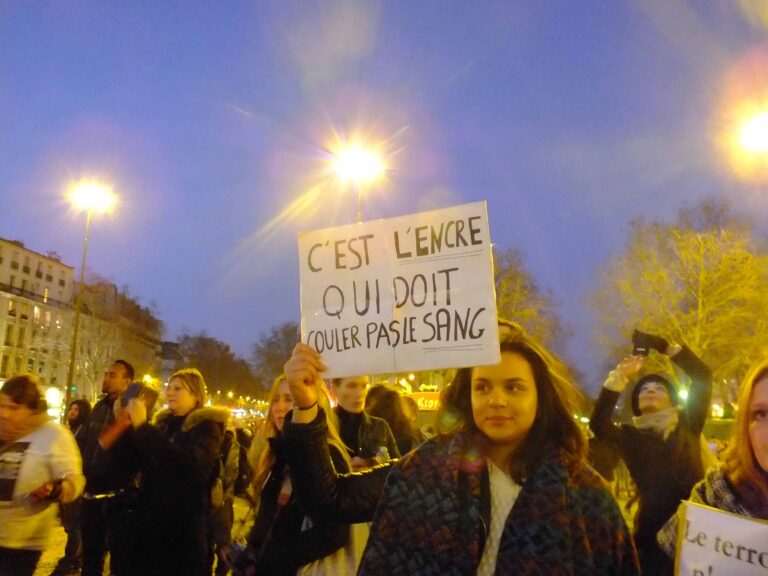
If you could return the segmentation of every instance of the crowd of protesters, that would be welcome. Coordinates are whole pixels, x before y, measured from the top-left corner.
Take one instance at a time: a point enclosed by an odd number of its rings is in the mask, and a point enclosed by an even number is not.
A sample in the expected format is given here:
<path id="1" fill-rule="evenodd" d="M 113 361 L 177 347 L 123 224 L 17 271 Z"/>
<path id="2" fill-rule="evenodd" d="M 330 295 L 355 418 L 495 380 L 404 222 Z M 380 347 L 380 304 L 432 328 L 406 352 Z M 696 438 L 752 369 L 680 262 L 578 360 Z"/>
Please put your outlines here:
<path id="1" fill-rule="evenodd" d="M 153 414 L 153 396 L 134 380 L 134 368 L 125 360 L 115 360 L 104 373 L 102 398 L 93 406 L 81 399 L 67 406 L 66 427 L 50 422 L 36 377 L 23 374 L 7 380 L 0 389 L 0 575 L 32 575 L 59 514 L 67 535 L 66 551 L 52 574 L 103 575 L 107 556 L 112 575 L 236 575 L 407 574 L 672 575 L 678 535 L 677 507 L 687 499 L 744 516 L 768 520 L 768 359 L 756 364 L 741 384 L 734 435 L 719 464 L 702 436 L 712 394 L 712 370 L 686 346 L 640 330 L 632 334 L 633 351 L 606 378 L 589 421 L 592 436 L 574 419 L 579 393 L 564 364 L 514 323 L 499 320 L 501 363 L 460 369 L 443 392 L 431 439 L 421 433 L 411 400 L 389 384 L 370 387 L 367 375 L 323 381 L 324 359 L 310 346 L 298 343 L 271 390 L 265 419 L 253 436 L 233 425 L 229 409 L 209 405 L 204 378 L 194 367 L 175 372 L 168 381 L 167 407 Z M 605 478 L 622 459 L 636 488 L 637 509 L 631 529 Z M 666 356 L 690 379 L 687 402 L 680 402 L 674 376 L 642 369 Z M 235 493 L 247 499 L 252 522 L 243 539 L 233 539 Z M 634 415 L 631 422 L 616 425 L 613 413 L 625 389 Z"/>

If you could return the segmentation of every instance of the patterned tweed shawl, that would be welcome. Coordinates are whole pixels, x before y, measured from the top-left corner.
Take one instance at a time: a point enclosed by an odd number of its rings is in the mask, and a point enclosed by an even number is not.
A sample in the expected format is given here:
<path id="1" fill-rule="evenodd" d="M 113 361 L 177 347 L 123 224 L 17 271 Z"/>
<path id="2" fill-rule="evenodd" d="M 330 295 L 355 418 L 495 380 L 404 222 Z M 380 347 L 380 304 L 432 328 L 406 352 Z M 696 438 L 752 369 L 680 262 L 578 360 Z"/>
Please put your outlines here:
<path id="1" fill-rule="evenodd" d="M 741 503 L 734 492 L 728 480 L 722 467 L 716 466 L 708 470 L 704 478 L 693 487 L 689 498 L 691 502 L 702 504 L 729 512 L 753 518 L 754 514 Z M 677 512 L 672 516 L 658 533 L 657 538 L 660 547 L 671 557 L 675 556 L 678 534 L 679 516 Z"/>
<path id="2" fill-rule="evenodd" d="M 474 575 L 480 557 L 488 519 L 482 517 L 481 503 L 489 488 L 485 462 L 467 434 L 459 434 L 447 439 L 433 439 L 397 464 L 391 472 L 375 515 L 367 548 L 359 571 L 360 575 Z M 631 537 L 615 501 L 598 475 L 588 467 L 574 477 L 568 474 L 557 453 L 544 459 L 525 482 L 505 526 L 497 558 L 496 575 L 634 575 L 639 573 Z"/>

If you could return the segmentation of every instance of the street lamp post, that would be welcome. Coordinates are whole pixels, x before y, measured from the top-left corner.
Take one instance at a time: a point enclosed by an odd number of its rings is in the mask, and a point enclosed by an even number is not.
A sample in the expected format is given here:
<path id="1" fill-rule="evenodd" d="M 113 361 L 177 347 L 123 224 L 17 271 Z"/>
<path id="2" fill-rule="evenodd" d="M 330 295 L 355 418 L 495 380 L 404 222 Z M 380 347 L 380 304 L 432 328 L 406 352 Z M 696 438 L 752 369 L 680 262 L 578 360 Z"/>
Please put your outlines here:
<path id="1" fill-rule="evenodd" d="M 368 182 L 372 182 L 379 178 L 385 172 L 386 168 L 382 158 L 374 151 L 358 144 L 353 144 L 340 150 L 335 154 L 334 169 L 342 184 L 352 183 L 356 189 L 358 203 L 357 212 L 357 222 L 362 222 L 362 195 L 363 185 Z"/>
<path id="2" fill-rule="evenodd" d="M 70 356 L 65 394 L 67 408 L 71 401 L 74 378 L 76 365 L 80 318 L 82 306 L 82 295 L 88 248 L 90 227 L 93 212 L 107 213 L 114 204 L 114 197 L 110 187 L 91 181 L 85 181 L 75 184 L 70 194 L 70 198 L 75 208 L 86 211 L 86 222 L 82 258 L 78 284 L 76 289 L 75 310 Z"/>

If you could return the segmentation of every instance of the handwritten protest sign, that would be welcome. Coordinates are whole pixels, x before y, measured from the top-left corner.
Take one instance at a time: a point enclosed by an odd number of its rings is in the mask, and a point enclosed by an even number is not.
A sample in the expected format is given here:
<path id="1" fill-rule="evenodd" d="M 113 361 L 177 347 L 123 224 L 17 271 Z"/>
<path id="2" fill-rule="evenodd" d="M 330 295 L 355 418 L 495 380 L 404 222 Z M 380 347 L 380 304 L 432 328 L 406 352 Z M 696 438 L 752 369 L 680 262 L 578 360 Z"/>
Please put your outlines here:
<path id="1" fill-rule="evenodd" d="M 325 376 L 336 377 L 493 364 L 499 363 L 499 353 L 491 247 L 485 201 L 450 208 L 299 234 L 302 328 L 302 340 L 320 352 L 329 370 Z"/>
<path id="2" fill-rule="evenodd" d="M 678 513 L 680 517 L 676 563 L 676 574 L 680 576 L 741 576 L 764 575 L 768 572 L 768 523 L 740 516 L 695 503 L 685 501 Z"/>

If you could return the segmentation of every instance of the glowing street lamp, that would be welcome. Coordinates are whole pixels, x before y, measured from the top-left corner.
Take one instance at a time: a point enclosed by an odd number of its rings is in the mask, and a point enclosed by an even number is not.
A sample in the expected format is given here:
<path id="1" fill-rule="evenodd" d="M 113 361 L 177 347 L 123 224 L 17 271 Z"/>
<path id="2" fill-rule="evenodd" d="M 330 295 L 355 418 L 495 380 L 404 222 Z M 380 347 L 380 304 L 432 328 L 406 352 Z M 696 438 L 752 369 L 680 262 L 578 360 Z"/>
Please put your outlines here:
<path id="1" fill-rule="evenodd" d="M 724 137 L 725 148 L 729 163 L 734 173 L 740 178 L 748 181 L 761 182 L 768 180 L 768 105 L 764 100 L 759 103 L 749 102 L 732 105 L 734 111 L 730 112 Z"/>
<path id="2" fill-rule="evenodd" d="M 110 186 L 91 180 L 85 180 L 75 183 L 71 188 L 69 194 L 70 201 L 75 209 L 86 211 L 86 221 L 82 260 L 76 294 L 75 307 L 75 314 L 70 358 L 66 388 L 66 405 L 69 406 L 71 400 L 76 361 L 79 332 L 79 322 L 82 303 L 82 289 L 87 256 L 91 218 L 93 213 L 108 213 L 115 203 L 115 197 Z"/>
<path id="3" fill-rule="evenodd" d="M 339 150 L 334 154 L 335 158 L 333 167 L 334 171 L 342 184 L 352 183 L 357 190 L 358 202 L 357 221 L 362 222 L 361 210 L 362 206 L 362 186 L 367 183 L 374 182 L 384 174 L 386 167 L 382 158 L 373 150 L 359 144 L 353 144 Z"/>
<path id="4" fill-rule="evenodd" d="M 739 143 L 744 153 L 751 155 L 768 155 L 768 111 L 764 111 L 750 118 L 743 124 L 739 133 Z"/>

